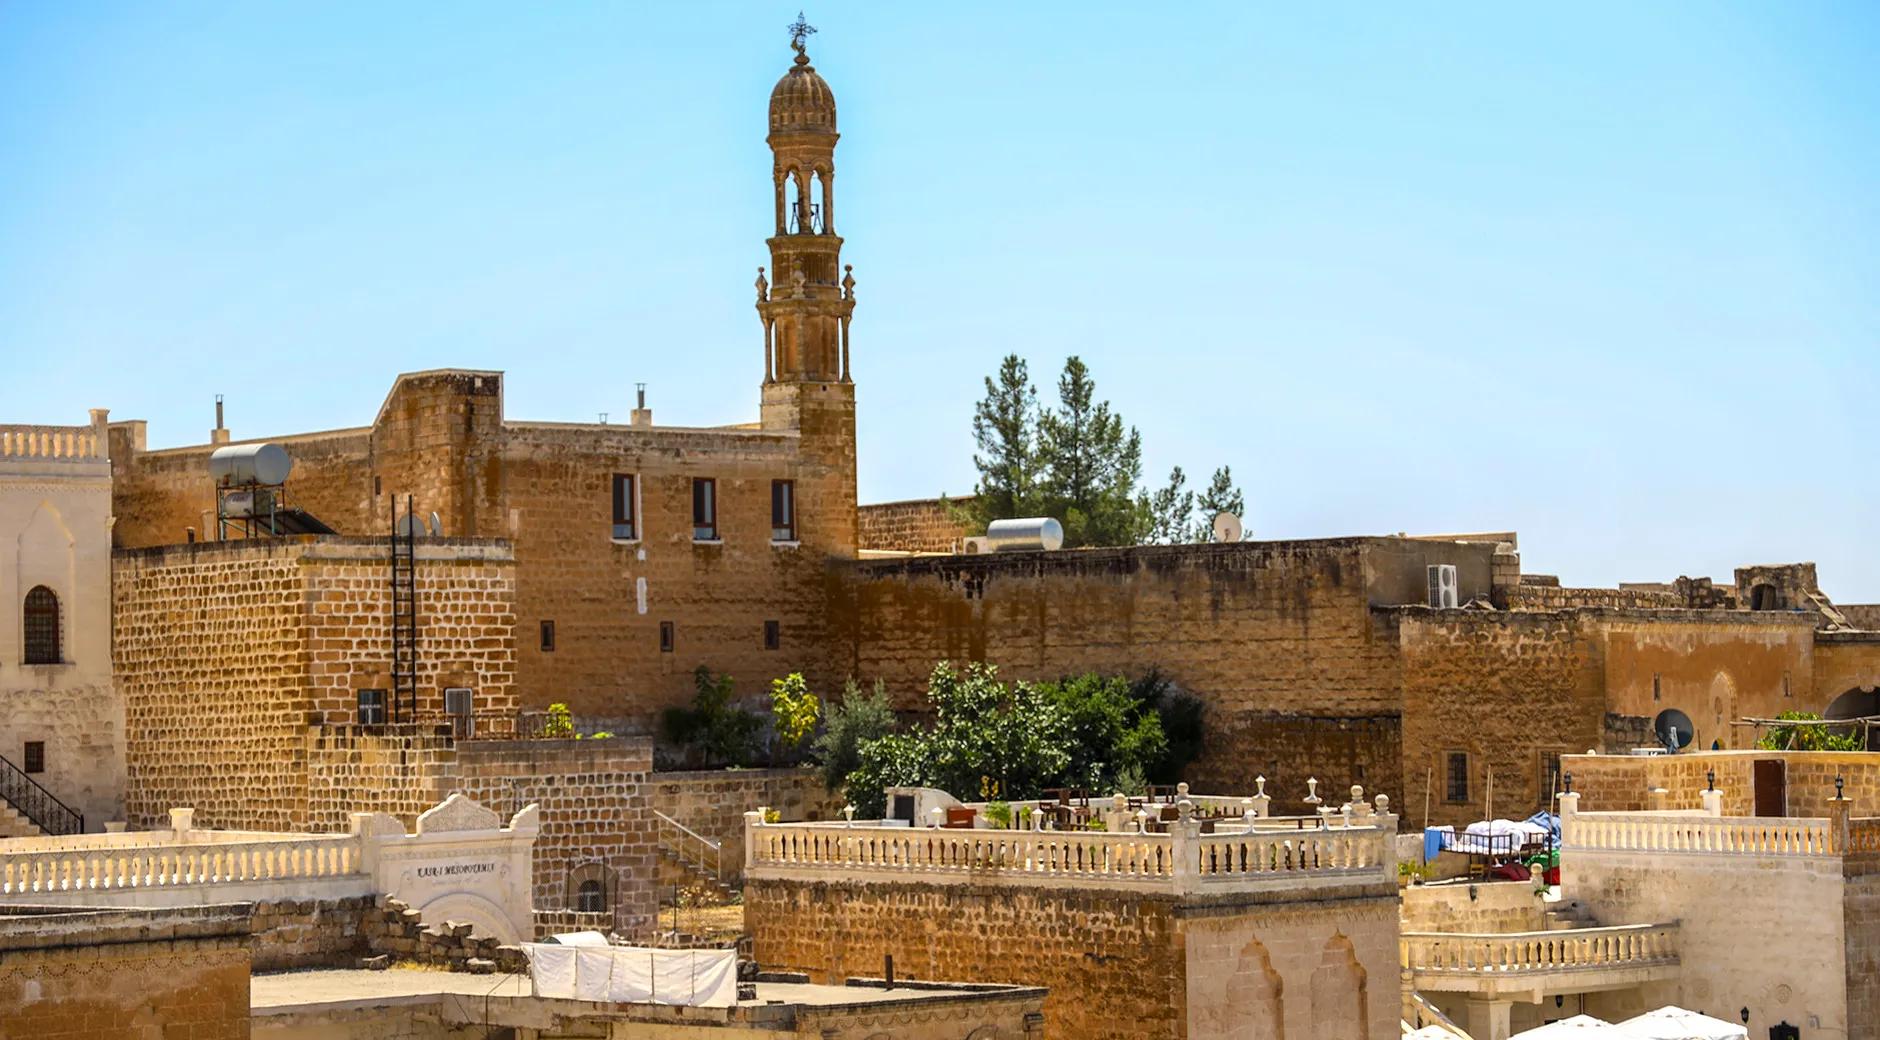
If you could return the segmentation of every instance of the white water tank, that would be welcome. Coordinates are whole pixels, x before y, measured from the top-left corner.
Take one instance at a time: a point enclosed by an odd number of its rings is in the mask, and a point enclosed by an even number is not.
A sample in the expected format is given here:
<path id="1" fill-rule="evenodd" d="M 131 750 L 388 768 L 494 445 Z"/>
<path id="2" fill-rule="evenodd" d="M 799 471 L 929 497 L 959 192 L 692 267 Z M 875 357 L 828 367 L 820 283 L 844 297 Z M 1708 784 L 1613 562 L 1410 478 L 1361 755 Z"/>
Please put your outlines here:
<path id="1" fill-rule="evenodd" d="M 989 523 L 984 543 L 993 551 L 1058 550 L 1063 545 L 1063 529 L 1058 520 L 1048 517 L 1035 517 L 998 520 Z"/>
<path id="2" fill-rule="evenodd" d="M 210 455 L 209 468 L 212 479 L 218 487 L 236 487 L 250 485 L 284 485 L 291 469 L 292 460 L 280 445 L 269 443 L 252 443 L 218 448 Z"/>

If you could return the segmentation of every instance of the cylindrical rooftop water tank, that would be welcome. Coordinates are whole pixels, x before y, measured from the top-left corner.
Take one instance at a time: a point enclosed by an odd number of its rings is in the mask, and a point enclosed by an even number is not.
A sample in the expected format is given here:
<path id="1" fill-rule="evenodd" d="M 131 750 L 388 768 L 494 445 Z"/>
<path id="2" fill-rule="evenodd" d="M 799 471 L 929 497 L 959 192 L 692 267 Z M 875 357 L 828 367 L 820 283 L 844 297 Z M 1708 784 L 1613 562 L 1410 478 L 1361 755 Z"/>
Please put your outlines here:
<path id="1" fill-rule="evenodd" d="M 990 523 L 985 537 L 988 548 L 994 551 L 1057 550 L 1063 546 L 1063 529 L 1058 520 L 1048 517 L 998 519 Z"/>
<path id="2" fill-rule="evenodd" d="M 209 458 L 210 475 L 218 487 L 284 484 L 292 467 L 292 460 L 282 447 L 271 442 L 224 446 L 215 450 Z"/>

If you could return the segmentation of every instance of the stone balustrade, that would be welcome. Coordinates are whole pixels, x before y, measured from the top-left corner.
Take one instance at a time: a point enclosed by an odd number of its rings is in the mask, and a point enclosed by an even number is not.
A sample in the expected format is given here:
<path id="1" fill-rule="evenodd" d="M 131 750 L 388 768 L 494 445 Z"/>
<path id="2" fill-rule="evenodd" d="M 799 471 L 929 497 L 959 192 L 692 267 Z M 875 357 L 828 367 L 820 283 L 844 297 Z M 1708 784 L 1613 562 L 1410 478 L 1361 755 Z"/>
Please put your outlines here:
<path id="1" fill-rule="evenodd" d="M 1406 932 L 1400 938 L 1401 966 L 1419 976 L 1433 973 L 1514 975 L 1678 963 L 1679 925 L 1671 923 L 1509 933 L 1458 933 Z"/>
<path id="2" fill-rule="evenodd" d="M 1824 818 L 1722 817 L 1691 814 L 1622 812 L 1616 813 L 1578 812 L 1563 814 L 1562 849 L 1665 853 L 1704 853 L 1794 856 L 1828 856 L 1842 853 L 1832 821 Z"/>
<path id="3" fill-rule="evenodd" d="M 1394 816 L 1377 816 L 1360 825 L 1285 830 L 1243 829 L 1203 835 L 1194 823 L 1176 823 L 1165 833 L 918 828 L 819 823 L 764 824 L 758 814 L 748 814 L 746 875 L 758 878 L 945 882 L 1104 887 L 1180 895 L 1347 882 L 1394 884 Z"/>
<path id="4" fill-rule="evenodd" d="M 226 885 L 341 878 L 365 879 L 358 836 L 352 835 L 309 835 L 245 841 L 192 844 L 155 844 L 0 852 L 0 893 L 9 896 Z"/>
<path id="5" fill-rule="evenodd" d="M 93 426 L 69 426 L 14 424 L 0 425 L 0 458 L 69 461 L 103 460 L 107 458 L 107 448 Z"/>

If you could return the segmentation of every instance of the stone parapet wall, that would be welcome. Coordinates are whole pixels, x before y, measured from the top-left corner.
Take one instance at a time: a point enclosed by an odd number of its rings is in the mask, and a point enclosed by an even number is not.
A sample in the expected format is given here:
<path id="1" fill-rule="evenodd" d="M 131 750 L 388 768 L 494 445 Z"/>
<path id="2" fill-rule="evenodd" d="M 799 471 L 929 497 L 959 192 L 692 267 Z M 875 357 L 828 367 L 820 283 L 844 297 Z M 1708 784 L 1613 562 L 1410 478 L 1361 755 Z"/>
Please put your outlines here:
<path id="1" fill-rule="evenodd" d="M 1725 817 L 1747 817 L 1755 814 L 1754 771 L 1757 760 L 1785 761 L 1787 813 L 1790 818 L 1826 818 L 1831 814 L 1838 776 L 1853 816 L 1880 816 L 1880 752 L 1796 752 L 1730 751 L 1647 756 L 1615 755 L 1570 755 L 1562 764 L 1572 776 L 1573 790 L 1582 796 L 1578 806 L 1589 812 L 1633 812 L 1653 809 L 1652 788 L 1666 789 L 1662 809 L 1689 810 L 1701 808 L 1701 794 L 1708 784 L 1707 774 L 1714 772 L 1716 789 L 1722 792 L 1721 812 Z"/>
<path id="2" fill-rule="evenodd" d="M 1547 906 L 1531 882 L 1461 883 L 1409 885 L 1401 890 L 1401 927 L 1406 932 L 1500 933 L 1544 930 L 1548 925 Z"/>
<path id="3" fill-rule="evenodd" d="M 1600 607 L 1634 609 L 1670 609 L 1688 607 L 1684 598 L 1671 591 L 1619 588 L 1611 589 L 1518 584 L 1505 589 L 1507 609 L 1548 611 L 1588 607 Z"/>
<path id="4" fill-rule="evenodd" d="M 971 495 L 956 499 L 925 499 L 863 505 L 857 509 L 861 549 L 950 553 L 959 551 L 963 539 L 974 532 L 954 517 L 948 507 L 964 507 L 973 501 Z"/>
<path id="5" fill-rule="evenodd" d="M 308 769 L 308 816 L 310 829 L 317 831 L 346 830 L 353 812 L 382 812 L 396 817 L 409 827 L 419 814 L 443 801 L 450 793 L 461 788 L 455 739 L 432 724 L 369 726 L 342 724 L 308 727 L 305 732 L 305 758 Z"/>
<path id="6" fill-rule="evenodd" d="M 49 1040 L 122 1040 L 127 1037 L 188 1037 L 192 1040 L 246 1040 L 249 1036 L 249 991 L 250 957 L 246 908 L 222 906 L 162 911 L 140 910 L 75 913 L 15 913 L 0 924 L 0 1036 Z"/>

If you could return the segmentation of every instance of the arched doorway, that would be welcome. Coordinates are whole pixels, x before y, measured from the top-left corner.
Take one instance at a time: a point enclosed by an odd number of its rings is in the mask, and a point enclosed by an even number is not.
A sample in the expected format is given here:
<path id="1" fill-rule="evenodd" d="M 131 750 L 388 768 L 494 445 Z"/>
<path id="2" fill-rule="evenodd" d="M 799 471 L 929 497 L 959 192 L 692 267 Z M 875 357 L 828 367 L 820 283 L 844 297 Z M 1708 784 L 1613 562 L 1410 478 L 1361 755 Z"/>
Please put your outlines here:
<path id="1" fill-rule="evenodd" d="M 1880 716 L 1880 687 L 1872 688 L 1856 687 L 1845 692 L 1833 700 L 1822 713 L 1823 719 L 1849 719 L 1874 716 Z M 1867 751 L 1880 750 L 1880 729 L 1869 729 Z"/>

